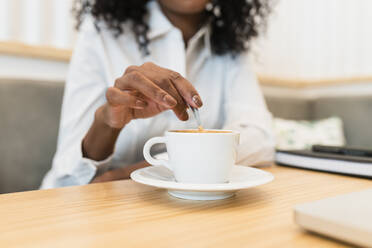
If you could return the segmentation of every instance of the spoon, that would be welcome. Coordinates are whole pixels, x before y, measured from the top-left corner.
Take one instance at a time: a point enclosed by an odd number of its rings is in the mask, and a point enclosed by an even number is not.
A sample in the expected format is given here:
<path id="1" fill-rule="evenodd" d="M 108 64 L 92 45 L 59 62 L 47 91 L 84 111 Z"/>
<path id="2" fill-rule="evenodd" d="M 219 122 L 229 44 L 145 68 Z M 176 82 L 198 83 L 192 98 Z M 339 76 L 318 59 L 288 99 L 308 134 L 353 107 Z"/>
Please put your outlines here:
<path id="1" fill-rule="evenodd" d="M 198 127 L 199 130 L 203 129 L 201 122 L 201 121 L 198 109 L 193 107 L 189 105 L 188 105 L 189 107 L 192 111 L 195 119 L 197 123 Z"/>

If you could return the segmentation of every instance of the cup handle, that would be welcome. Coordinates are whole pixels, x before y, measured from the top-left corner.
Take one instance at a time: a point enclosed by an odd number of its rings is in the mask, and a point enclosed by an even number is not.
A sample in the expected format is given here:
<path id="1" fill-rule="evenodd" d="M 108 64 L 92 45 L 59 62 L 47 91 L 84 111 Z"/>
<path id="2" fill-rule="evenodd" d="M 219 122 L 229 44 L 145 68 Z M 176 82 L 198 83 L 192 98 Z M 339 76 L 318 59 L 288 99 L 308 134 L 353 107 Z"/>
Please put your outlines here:
<path id="1" fill-rule="evenodd" d="M 156 144 L 162 143 L 166 143 L 166 137 L 156 137 L 149 139 L 144 146 L 143 153 L 145 160 L 152 165 L 156 166 L 163 165 L 169 169 L 172 170 L 170 166 L 168 161 L 163 159 L 156 159 L 151 156 L 150 151 L 152 146 Z"/>

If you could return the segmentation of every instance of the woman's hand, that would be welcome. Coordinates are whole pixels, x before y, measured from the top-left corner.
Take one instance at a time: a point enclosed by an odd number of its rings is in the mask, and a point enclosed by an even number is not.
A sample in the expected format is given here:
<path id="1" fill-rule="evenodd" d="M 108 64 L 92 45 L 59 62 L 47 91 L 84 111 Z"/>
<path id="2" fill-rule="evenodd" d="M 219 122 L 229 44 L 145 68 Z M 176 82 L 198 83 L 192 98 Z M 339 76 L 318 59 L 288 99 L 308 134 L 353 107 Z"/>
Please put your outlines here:
<path id="1" fill-rule="evenodd" d="M 99 161 L 106 159 L 112 153 L 119 134 L 122 128 L 133 119 L 151 117 L 171 108 L 180 120 L 188 120 L 187 107 L 186 103 L 193 107 L 198 108 L 202 106 L 202 102 L 198 93 L 188 80 L 184 78 L 178 73 L 158 66 L 152 63 L 146 63 L 141 66 L 132 66 L 128 67 L 123 76 L 117 79 L 114 86 L 109 88 L 106 93 L 107 102 L 96 111 L 94 121 L 82 142 L 82 151 L 84 157 Z"/>
<path id="2" fill-rule="evenodd" d="M 100 111 L 102 120 L 109 126 L 113 128 L 120 129 L 124 127 L 129 121 L 139 118 L 146 118 L 154 116 L 171 108 L 178 118 L 183 121 L 188 120 L 187 107 L 186 103 L 193 107 L 198 108 L 202 106 L 202 102 L 198 93 L 189 81 L 184 78 L 178 73 L 158 66 L 149 62 L 139 66 L 132 66 L 128 67 L 123 76 L 117 79 L 114 86 L 109 88 L 106 93 L 107 102 Z"/>
<path id="3" fill-rule="evenodd" d="M 91 183 L 98 183 L 111 181 L 129 179 L 132 172 L 138 169 L 150 166 L 146 161 L 143 161 L 138 163 L 122 168 L 120 168 L 108 171 L 94 178 Z"/>

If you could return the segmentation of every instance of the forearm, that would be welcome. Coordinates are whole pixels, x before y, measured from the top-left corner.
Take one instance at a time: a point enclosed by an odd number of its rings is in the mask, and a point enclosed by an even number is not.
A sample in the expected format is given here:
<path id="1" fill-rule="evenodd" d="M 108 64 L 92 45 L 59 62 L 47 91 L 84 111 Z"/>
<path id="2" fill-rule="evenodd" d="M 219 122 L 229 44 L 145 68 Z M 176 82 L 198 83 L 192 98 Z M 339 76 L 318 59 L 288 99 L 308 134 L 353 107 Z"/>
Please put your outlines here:
<path id="1" fill-rule="evenodd" d="M 82 146 L 83 156 L 90 159 L 98 161 L 104 160 L 113 153 L 115 144 L 121 129 L 111 127 L 104 122 L 103 116 L 104 106 L 101 106 L 96 112 L 94 121 L 82 142 Z"/>
<path id="2" fill-rule="evenodd" d="M 111 181 L 129 179 L 132 172 L 138 169 L 150 166 L 146 161 L 142 161 L 135 164 L 113 170 L 108 171 L 101 175 L 96 177 L 91 183 L 98 183 Z"/>

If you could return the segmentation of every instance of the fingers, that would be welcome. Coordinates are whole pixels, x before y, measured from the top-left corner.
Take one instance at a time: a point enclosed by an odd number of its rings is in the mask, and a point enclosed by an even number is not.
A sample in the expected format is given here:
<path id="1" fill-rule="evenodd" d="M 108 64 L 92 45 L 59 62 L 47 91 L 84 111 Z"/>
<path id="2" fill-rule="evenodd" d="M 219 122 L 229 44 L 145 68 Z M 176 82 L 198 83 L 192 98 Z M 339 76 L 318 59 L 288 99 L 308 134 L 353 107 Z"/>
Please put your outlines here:
<path id="1" fill-rule="evenodd" d="M 147 62 L 140 66 L 131 66 L 127 68 L 123 76 L 115 81 L 115 85 L 117 91 L 112 90 L 113 103 L 122 104 L 123 101 L 133 107 L 138 99 L 135 100 L 132 94 L 132 98 L 120 96 L 119 93 L 123 94 L 123 91 L 134 90 L 141 94 L 148 101 L 149 106 L 154 103 L 159 112 L 164 111 L 164 109 L 172 109 L 178 118 L 183 121 L 188 120 L 187 105 L 197 108 L 201 107 L 203 104 L 201 98 L 196 90 L 190 82 L 178 73 L 158 66 L 150 62 Z"/>
<path id="2" fill-rule="evenodd" d="M 189 118 L 187 111 L 187 107 L 183 99 L 180 95 L 177 90 L 171 82 L 169 79 L 168 85 L 167 88 L 168 88 L 168 92 L 176 99 L 178 104 L 172 109 L 173 111 L 179 119 L 183 121 L 187 121 Z"/>
<path id="3" fill-rule="evenodd" d="M 106 92 L 106 96 L 108 103 L 115 106 L 116 105 L 123 105 L 127 107 L 132 108 L 142 109 L 146 107 L 147 106 L 147 102 L 140 98 L 133 95 L 128 91 L 122 91 L 119 89 L 114 87 L 110 87 Z"/>
<path id="4" fill-rule="evenodd" d="M 92 184 L 95 183 L 100 183 L 118 180 L 128 179 L 130 178 L 129 173 L 128 173 L 126 168 L 120 168 L 118 169 L 110 170 L 106 172 L 101 175 L 94 178 L 91 182 Z"/>
<path id="5" fill-rule="evenodd" d="M 159 104 L 164 106 L 168 108 L 172 108 L 176 106 L 177 102 L 169 93 L 162 89 L 136 70 L 132 70 L 124 75 L 124 76 L 120 78 L 115 81 L 115 86 L 120 89 L 123 90 L 133 89 L 137 90 L 144 95 L 153 100 Z"/>
<path id="6" fill-rule="evenodd" d="M 172 111 L 176 114 L 177 118 L 181 120 L 182 121 L 187 121 L 189 118 L 189 116 L 186 110 L 179 111 L 175 110 Z"/>
<path id="7" fill-rule="evenodd" d="M 173 71 L 169 71 L 169 76 L 172 82 L 185 101 L 187 103 L 193 107 L 198 108 L 202 107 L 203 104 L 201 98 L 196 90 L 190 82 L 179 74 L 179 73 Z"/>
<path id="8" fill-rule="evenodd" d="M 132 67 L 131 69 L 143 71 L 146 76 L 146 72 L 151 71 L 153 72 L 153 75 L 149 77 L 161 82 L 164 81 L 164 78 L 170 80 L 177 90 L 177 92 L 183 99 L 187 103 L 193 107 L 200 108 L 203 104 L 200 96 L 196 90 L 190 82 L 181 75 L 181 74 L 171 70 L 160 67 L 150 62 L 148 62 L 139 67 Z M 162 75 L 163 79 L 158 80 L 156 75 Z"/>

